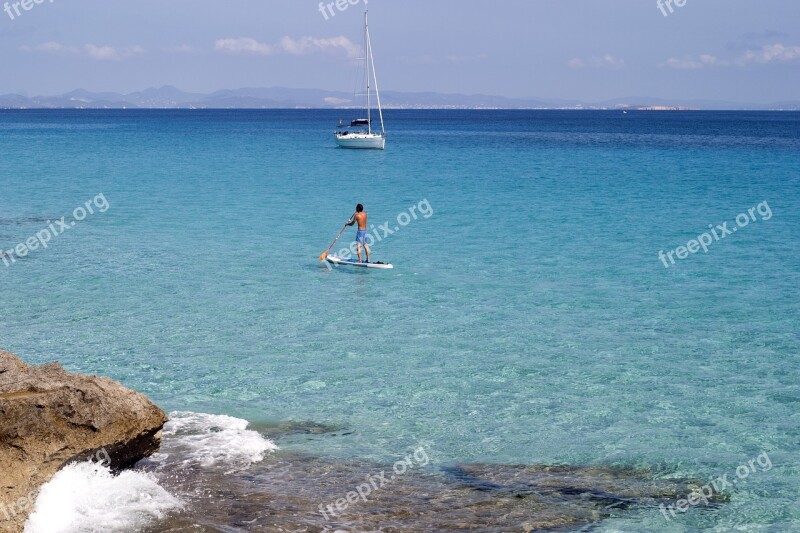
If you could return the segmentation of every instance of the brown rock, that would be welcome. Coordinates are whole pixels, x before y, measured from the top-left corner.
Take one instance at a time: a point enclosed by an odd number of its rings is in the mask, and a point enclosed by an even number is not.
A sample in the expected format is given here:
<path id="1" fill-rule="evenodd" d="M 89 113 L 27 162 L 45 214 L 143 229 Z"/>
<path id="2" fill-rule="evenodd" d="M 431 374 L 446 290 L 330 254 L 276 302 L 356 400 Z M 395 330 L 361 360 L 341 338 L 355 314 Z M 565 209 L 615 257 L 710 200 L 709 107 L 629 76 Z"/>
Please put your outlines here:
<path id="1" fill-rule="evenodd" d="M 113 469 L 127 468 L 158 450 L 163 426 L 167 420 L 166 414 L 143 395 L 107 378 L 69 373 L 56 363 L 35 367 L 28 366 L 12 354 L 0 350 L 0 533 L 20 532 L 32 508 L 40 487 L 60 469 L 70 462 L 92 458 L 109 462 Z"/>

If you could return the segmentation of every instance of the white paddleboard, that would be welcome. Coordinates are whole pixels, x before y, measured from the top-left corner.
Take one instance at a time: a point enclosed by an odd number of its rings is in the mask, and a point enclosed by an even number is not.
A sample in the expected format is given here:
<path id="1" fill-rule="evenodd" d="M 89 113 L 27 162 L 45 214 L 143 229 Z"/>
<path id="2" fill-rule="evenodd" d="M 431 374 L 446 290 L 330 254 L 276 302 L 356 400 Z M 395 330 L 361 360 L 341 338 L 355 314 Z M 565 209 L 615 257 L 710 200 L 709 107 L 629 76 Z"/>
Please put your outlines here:
<path id="1" fill-rule="evenodd" d="M 329 263 L 336 265 L 360 267 L 365 268 L 388 269 L 393 269 L 393 265 L 380 262 L 372 262 L 368 263 L 364 262 L 359 262 L 356 258 L 349 259 L 345 259 L 332 255 L 328 255 L 326 259 Z"/>

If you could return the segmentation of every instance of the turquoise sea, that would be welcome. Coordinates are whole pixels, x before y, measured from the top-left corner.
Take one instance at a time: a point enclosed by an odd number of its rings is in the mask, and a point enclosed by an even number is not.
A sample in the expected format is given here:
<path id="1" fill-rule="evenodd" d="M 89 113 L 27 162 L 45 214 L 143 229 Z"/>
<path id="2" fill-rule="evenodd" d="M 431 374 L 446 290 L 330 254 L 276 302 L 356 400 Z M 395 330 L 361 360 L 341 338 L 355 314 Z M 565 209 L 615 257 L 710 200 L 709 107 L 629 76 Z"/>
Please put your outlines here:
<path id="1" fill-rule="evenodd" d="M 57 359 L 70 371 L 107 375 L 147 395 L 165 410 L 226 415 L 247 420 L 256 428 L 296 421 L 341 428 L 332 433 L 296 433 L 275 441 L 279 448 L 332 460 L 394 461 L 422 445 L 433 468 L 460 463 L 643 467 L 664 478 L 730 478 L 756 456 L 770 458 L 729 490 L 730 501 L 713 509 L 699 506 L 666 521 L 657 508 L 635 508 L 594 524 L 591 531 L 800 531 L 800 114 L 787 112 L 387 111 L 387 151 L 354 151 L 335 148 L 332 132 L 344 112 L 313 110 L 227 111 L 115 111 L 0 111 L 0 248 L 8 251 L 64 217 L 75 225 L 1 270 L 0 346 L 37 365 Z M 373 259 L 395 264 L 389 272 L 326 267 L 317 260 L 360 201 L 382 239 L 373 248 Z M 730 233 L 694 253 L 673 250 L 724 224 Z M 75 222 L 75 209 L 88 204 L 94 212 Z M 349 246 L 356 232 L 349 228 L 335 250 Z M 674 265 L 658 256 L 673 251 Z"/>

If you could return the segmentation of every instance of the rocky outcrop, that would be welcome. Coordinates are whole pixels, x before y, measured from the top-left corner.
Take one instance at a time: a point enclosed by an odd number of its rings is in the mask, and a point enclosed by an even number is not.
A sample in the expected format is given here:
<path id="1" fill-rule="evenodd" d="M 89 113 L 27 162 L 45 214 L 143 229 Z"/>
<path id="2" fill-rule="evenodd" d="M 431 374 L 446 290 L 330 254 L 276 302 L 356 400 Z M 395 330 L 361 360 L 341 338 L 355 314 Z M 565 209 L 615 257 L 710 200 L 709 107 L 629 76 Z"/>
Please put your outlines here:
<path id="1" fill-rule="evenodd" d="M 159 448 L 162 428 L 167 419 L 163 411 L 141 394 L 130 390 L 107 378 L 69 373 L 56 363 L 35 367 L 27 365 L 10 353 L 0 351 L 0 533 L 19 532 L 32 508 L 40 487 L 65 465 L 71 462 L 93 458 L 108 463 L 115 469 L 123 469 L 150 455 Z"/>

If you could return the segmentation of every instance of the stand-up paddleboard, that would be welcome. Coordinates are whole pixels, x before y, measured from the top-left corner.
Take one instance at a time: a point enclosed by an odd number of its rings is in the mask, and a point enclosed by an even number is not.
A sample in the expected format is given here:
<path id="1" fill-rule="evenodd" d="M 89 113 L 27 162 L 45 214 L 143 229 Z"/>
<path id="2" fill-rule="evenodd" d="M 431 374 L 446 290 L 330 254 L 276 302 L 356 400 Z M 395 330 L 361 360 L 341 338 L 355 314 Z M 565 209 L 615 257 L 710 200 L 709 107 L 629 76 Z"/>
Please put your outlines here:
<path id="1" fill-rule="evenodd" d="M 336 265 L 360 267 L 365 268 L 388 269 L 393 269 L 393 265 L 381 262 L 359 262 L 356 258 L 345 259 L 332 255 L 328 255 L 326 259 L 329 263 Z"/>

